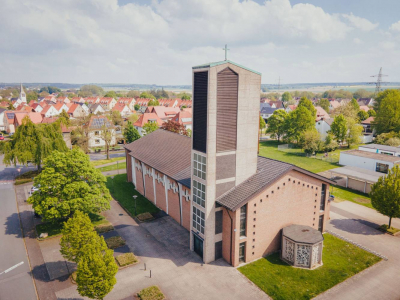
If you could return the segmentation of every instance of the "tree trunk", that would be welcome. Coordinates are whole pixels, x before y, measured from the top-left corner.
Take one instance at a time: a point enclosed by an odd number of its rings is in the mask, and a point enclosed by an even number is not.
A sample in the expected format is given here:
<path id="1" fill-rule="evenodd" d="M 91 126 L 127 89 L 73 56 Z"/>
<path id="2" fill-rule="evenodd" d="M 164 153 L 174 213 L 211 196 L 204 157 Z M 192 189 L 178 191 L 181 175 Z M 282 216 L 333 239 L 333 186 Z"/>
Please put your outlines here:
<path id="1" fill-rule="evenodd" d="M 111 159 L 109 157 L 109 146 L 107 144 L 106 148 L 107 158 L 107 160 Z"/>
<path id="2" fill-rule="evenodd" d="M 392 218 L 390 215 L 389 220 L 389 228 L 388 229 L 392 228 L 391 227 L 391 224 Z"/>

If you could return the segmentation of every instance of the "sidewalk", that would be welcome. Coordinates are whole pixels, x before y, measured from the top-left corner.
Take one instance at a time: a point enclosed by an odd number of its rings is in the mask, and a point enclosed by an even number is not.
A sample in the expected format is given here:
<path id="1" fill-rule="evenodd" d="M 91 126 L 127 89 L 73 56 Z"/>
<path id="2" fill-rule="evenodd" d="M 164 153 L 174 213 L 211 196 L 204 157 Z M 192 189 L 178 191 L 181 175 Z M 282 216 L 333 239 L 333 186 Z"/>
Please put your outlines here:
<path id="1" fill-rule="evenodd" d="M 121 169 L 119 170 L 114 170 L 110 171 L 102 172 L 103 175 L 108 176 L 123 174 L 124 174 L 128 173 L 126 171 L 126 169 Z"/>
<path id="2" fill-rule="evenodd" d="M 118 163 L 116 162 L 121 163 L 123 163 L 127 160 L 123 159 L 125 160 L 116 161 L 100 165 L 95 166 L 95 168 L 99 168 L 108 166 L 115 165 Z"/>
<path id="3" fill-rule="evenodd" d="M 400 238 L 385 234 L 375 229 L 376 224 L 381 224 L 382 215 L 373 210 L 347 201 L 339 203 L 332 203 L 330 217 L 329 230 L 347 238 L 371 250 L 379 253 L 387 257 L 387 261 L 383 261 L 371 267 L 341 283 L 316 298 L 317 299 L 330 299 L 351 300 L 355 299 L 368 300 L 382 299 L 389 300 L 396 300 L 400 299 L 400 290 L 399 286 L 400 276 Z"/>

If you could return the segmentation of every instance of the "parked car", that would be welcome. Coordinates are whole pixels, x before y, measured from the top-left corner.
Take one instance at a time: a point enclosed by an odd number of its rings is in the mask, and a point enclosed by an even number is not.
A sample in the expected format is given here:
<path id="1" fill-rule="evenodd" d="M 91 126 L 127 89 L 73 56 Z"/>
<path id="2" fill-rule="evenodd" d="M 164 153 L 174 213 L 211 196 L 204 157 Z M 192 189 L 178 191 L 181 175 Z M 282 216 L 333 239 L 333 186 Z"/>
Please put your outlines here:
<path id="1" fill-rule="evenodd" d="M 4 140 L 5 139 L 4 136 L 0 135 L 0 140 Z"/>
<path id="2" fill-rule="evenodd" d="M 39 191 L 40 189 L 40 185 L 38 186 L 32 186 L 31 191 L 30 189 L 30 194 L 32 194 L 36 191 Z"/>

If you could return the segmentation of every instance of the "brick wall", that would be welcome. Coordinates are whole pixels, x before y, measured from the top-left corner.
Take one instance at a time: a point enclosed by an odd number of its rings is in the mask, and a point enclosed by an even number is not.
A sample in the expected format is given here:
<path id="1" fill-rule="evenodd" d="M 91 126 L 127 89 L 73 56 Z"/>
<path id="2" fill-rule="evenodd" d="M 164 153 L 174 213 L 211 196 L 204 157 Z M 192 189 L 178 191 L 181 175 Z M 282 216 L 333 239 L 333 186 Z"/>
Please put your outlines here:
<path id="1" fill-rule="evenodd" d="M 156 187 L 156 206 L 160 208 L 162 210 L 166 212 L 166 207 L 167 209 L 166 203 L 165 188 L 161 182 L 159 183 L 156 179 L 155 183 Z M 162 178 L 164 175 L 162 173 L 156 172 L 156 176 L 158 173 Z"/>
<path id="2" fill-rule="evenodd" d="M 179 198 L 179 194 L 178 192 L 174 193 L 172 188 L 169 190 L 168 191 L 168 213 L 174 220 L 180 224 L 180 209 Z M 174 182 L 174 180 L 170 179 L 171 182 Z"/>
<path id="3" fill-rule="evenodd" d="M 136 189 L 140 194 L 144 195 L 143 182 L 143 176 L 142 171 L 135 168 L 136 176 L 136 180 L 137 186 L 136 184 Z"/>
<path id="4" fill-rule="evenodd" d="M 190 230 L 190 219 L 191 203 L 190 201 L 186 201 L 186 197 L 182 197 L 182 226 L 188 230 L 189 232 Z M 190 189 L 186 188 L 187 187 L 181 187 L 184 194 L 186 190 L 190 195 Z"/>
<path id="5" fill-rule="evenodd" d="M 235 228 L 236 216 L 236 212 L 229 211 L 229 212 L 225 209 L 223 209 L 223 215 L 222 244 L 222 250 L 223 258 L 229 263 L 230 263 L 231 255 L 231 247 L 234 247 L 234 241 L 231 241 L 231 233 L 234 228 Z M 233 255 L 234 257 L 234 251 L 232 251 L 232 257 L 234 261 Z M 232 224 L 233 228 L 232 230 L 231 223 L 231 217 L 232 219 Z"/>
<path id="6" fill-rule="evenodd" d="M 145 194 L 147 199 L 154 203 L 154 194 L 153 177 L 150 175 L 152 174 L 146 174 L 145 177 L 145 184 L 146 194 Z M 148 170 L 150 168 L 146 165 L 145 165 Z M 151 171 L 151 168 L 150 169 Z"/>
<path id="7" fill-rule="evenodd" d="M 247 218 L 246 237 L 240 237 L 240 209 L 236 210 L 235 221 L 235 226 L 236 230 L 235 235 L 236 240 L 235 245 L 234 266 L 239 265 L 239 244 L 246 241 L 246 262 L 254 260 L 276 251 L 280 250 L 281 238 L 281 229 L 286 226 L 293 224 L 308 225 L 318 230 L 318 220 L 320 215 L 325 215 L 323 230 L 325 230 L 325 226 L 329 219 L 329 204 L 327 200 L 329 193 L 329 185 L 327 185 L 325 204 L 325 211 L 320 213 L 320 205 L 322 181 L 296 171 L 292 171 L 286 175 L 267 189 L 256 196 L 248 202 L 247 213 Z M 229 240 L 230 235 L 227 231 L 230 220 L 224 211 L 223 251 L 225 260 L 227 246 L 225 240 Z"/>

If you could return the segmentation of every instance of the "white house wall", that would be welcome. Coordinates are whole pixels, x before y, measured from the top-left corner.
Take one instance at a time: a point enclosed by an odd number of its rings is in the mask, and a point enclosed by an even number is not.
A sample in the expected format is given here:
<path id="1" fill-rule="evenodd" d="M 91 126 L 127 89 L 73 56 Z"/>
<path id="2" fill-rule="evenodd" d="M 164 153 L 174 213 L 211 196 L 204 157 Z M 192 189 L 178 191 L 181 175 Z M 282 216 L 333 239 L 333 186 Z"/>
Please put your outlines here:
<path id="1" fill-rule="evenodd" d="M 352 166 L 361 168 L 373 171 L 375 172 L 376 170 L 376 164 L 378 163 L 387 164 L 390 170 L 393 166 L 393 163 L 391 162 L 364 157 L 347 154 L 344 152 L 340 152 L 340 157 L 339 164 L 345 166 Z"/>

